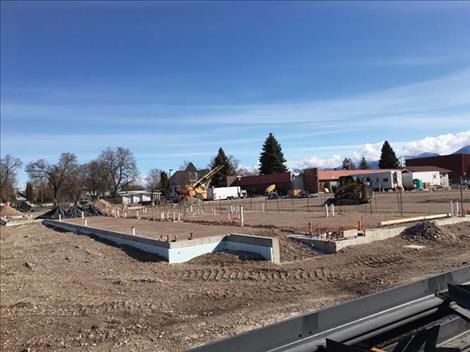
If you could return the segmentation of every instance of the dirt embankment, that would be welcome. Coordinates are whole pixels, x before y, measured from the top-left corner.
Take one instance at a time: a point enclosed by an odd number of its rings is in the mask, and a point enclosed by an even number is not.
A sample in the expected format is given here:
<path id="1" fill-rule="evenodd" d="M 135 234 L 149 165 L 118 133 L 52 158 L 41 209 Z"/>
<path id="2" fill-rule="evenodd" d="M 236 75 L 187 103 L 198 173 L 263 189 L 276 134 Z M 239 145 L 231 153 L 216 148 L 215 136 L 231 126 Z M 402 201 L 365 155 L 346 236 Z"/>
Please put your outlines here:
<path id="1" fill-rule="evenodd" d="M 190 263 L 171 265 L 138 251 L 116 247 L 82 236 L 52 230 L 37 224 L 1 229 L 1 283 L 1 349 L 7 351 L 44 351 L 59 350 L 84 351 L 178 351 L 295 315 L 366 294 L 454 269 L 470 262 L 470 223 L 461 223 L 444 228 L 456 236 L 457 241 L 427 241 L 420 250 L 405 248 L 410 242 L 399 237 L 345 249 L 339 253 L 325 256 L 304 254 L 305 248 L 280 236 L 284 263 L 277 265 L 262 261 L 247 260 L 231 254 L 217 254 L 213 257 L 199 258 Z"/>

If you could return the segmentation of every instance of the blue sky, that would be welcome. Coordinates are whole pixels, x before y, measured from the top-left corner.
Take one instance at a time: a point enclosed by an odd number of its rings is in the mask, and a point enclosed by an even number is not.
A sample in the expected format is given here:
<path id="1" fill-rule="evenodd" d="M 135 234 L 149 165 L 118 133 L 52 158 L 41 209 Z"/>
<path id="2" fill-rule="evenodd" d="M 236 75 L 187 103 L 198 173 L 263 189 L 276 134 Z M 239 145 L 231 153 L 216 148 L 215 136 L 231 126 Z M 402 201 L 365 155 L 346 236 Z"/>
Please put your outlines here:
<path id="1" fill-rule="evenodd" d="M 126 146 L 134 152 L 142 175 L 152 168 L 175 169 L 186 159 L 204 167 L 220 146 L 237 158 L 244 167 L 255 167 L 263 140 L 270 131 L 280 140 L 290 167 L 332 166 L 346 156 L 375 158 L 381 141 L 388 139 L 401 155 L 423 151 L 452 152 L 470 141 L 470 3 L 460 2 L 377 3 L 373 2 L 172 2 L 32 2 L 2 1 L 1 9 L 1 153 L 19 156 L 25 163 L 40 158 L 56 160 L 60 152 L 75 152 L 82 162 L 96 157 L 105 147 Z"/>

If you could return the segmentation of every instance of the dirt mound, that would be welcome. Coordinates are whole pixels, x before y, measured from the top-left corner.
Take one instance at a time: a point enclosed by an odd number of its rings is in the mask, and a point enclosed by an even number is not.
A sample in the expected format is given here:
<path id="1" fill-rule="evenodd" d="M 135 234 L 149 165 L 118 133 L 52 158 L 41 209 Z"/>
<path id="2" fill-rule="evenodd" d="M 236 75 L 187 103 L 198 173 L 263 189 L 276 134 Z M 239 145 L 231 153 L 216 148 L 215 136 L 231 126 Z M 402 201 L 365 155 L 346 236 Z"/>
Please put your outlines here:
<path id="1" fill-rule="evenodd" d="M 93 208 L 97 209 L 101 214 L 102 215 L 112 216 L 113 214 L 113 208 L 116 208 L 116 205 L 114 205 L 107 201 L 102 199 L 98 199 L 100 200 L 95 201 L 93 205 Z"/>
<path id="2" fill-rule="evenodd" d="M 424 242 L 427 241 L 435 241 L 442 240 L 447 241 L 455 239 L 455 235 L 450 232 L 444 228 L 440 227 L 433 222 L 427 221 L 423 221 L 415 224 L 405 229 L 400 235 L 403 239 L 410 241 Z"/>
<path id="3" fill-rule="evenodd" d="M 4 206 L 0 207 L 0 217 L 4 217 L 8 218 L 11 217 L 24 216 L 24 214 L 17 210 L 13 208 L 7 203 Z"/>
<path id="4" fill-rule="evenodd" d="M 225 251 L 221 252 L 218 252 L 206 254 L 193 259 L 188 262 L 192 264 L 213 265 L 221 265 L 221 266 L 233 264 L 238 264 L 244 261 L 252 261 L 265 260 L 264 258 L 256 254 L 248 252 L 238 251 Z"/>
<path id="5" fill-rule="evenodd" d="M 284 233 L 277 229 L 271 230 L 264 230 L 254 233 L 259 236 L 276 237 L 279 239 L 280 251 L 280 256 L 281 262 L 290 262 L 298 260 L 302 260 L 318 255 L 310 249 L 305 245 L 296 240 L 287 237 Z"/>
<path id="6" fill-rule="evenodd" d="M 467 240 L 466 239 L 470 238 L 470 224 L 469 220 L 464 222 L 444 226 L 445 229 L 450 232 L 454 234 L 458 237 L 458 238 Z"/>

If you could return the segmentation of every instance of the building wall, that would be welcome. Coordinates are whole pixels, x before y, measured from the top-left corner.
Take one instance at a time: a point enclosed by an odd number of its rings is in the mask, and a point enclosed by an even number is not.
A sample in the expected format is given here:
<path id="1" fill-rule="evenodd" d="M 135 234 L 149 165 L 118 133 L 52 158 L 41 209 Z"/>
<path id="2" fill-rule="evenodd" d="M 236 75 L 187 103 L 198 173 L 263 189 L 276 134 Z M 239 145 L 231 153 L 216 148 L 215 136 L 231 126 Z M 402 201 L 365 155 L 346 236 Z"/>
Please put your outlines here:
<path id="1" fill-rule="evenodd" d="M 439 186 L 441 185 L 440 178 L 440 173 L 437 171 L 428 171 L 426 172 L 412 172 L 413 178 L 414 179 L 420 179 L 425 183 L 429 183 L 434 186 Z"/>
<path id="2" fill-rule="evenodd" d="M 446 188 L 448 188 L 450 185 L 449 178 L 449 174 L 447 173 L 444 173 L 440 174 L 440 179 L 441 187 Z"/>
<path id="3" fill-rule="evenodd" d="M 272 184 L 276 184 L 276 189 L 279 193 L 283 195 L 287 194 L 288 190 L 293 188 L 293 174 L 289 172 L 284 173 L 280 173 L 268 175 L 246 176 L 241 178 L 239 183 L 242 189 L 246 190 L 249 195 L 259 194 L 260 195 L 265 193 L 265 189 Z"/>
<path id="4" fill-rule="evenodd" d="M 364 182 L 370 182 L 373 189 L 378 190 L 385 190 L 396 189 L 397 186 L 403 186 L 402 179 L 402 175 L 401 171 L 384 171 L 382 172 L 375 172 L 368 174 L 363 174 L 357 175 L 358 179 Z"/>
<path id="5" fill-rule="evenodd" d="M 406 159 L 406 166 L 436 166 L 442 168 L 448 169 L 452 171 L 449 176 L 450 181 L 452 184 L 456 184 L 460 183 L 460 179 L 461 175 L 465 180 L 470 180 L 470 154 L 454 154 L 450 155 L 432 157 L 411 159 Z"/>
<path id="6" fill-rule="evenodd" d="M 310 168 L 308 169 L 304 169 L 303 174 L 303 178 L 304 190 L 309 193 L 318 193 L 320 189 L 319 183 L 318 170 L 317 168 Z"/>
<path id="7" fill-rule="evenodd" d="M 303 175 L 295 175 L 293 179 L 293 188 L 298 189 L 304 189 Z"/>
<path id="8" fill-rule="evenodd" d="M 404 188 L 413 188 L 413 179 L 418 179 L 422 181 L 425 187 L 428 185 L 440 187 L 448 187 L 448 174 L 446 173 L 441 174 L 439 171 L 421 171 L 419 172 L 406 172 L 402 174 L 402 180 Z"/>

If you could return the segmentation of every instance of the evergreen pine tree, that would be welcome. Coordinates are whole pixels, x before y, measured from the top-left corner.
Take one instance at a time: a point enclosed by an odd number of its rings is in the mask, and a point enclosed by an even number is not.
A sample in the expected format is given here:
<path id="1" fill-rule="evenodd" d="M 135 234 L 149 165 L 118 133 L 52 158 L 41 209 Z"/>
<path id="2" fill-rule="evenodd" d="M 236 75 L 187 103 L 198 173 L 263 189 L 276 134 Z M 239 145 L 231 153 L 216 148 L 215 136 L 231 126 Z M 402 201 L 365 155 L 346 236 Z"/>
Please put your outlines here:
<path id="1" fill-rule="evenodd" d="M 352 170 L 356 168 L 354 162 L 349 158 L 345 158 L 343 161 L 343 163 L 342 168 L 346 170 Z"/>
<path id="2" fill-rule="evenodd" d="M 31 182 L 27 182 L 26 187 L 25 194 L 26 192 L 26 198 L 29 202 L 33 203 L 34 201 L 35 196 L 34 192 L 35 193 L 32 185 Z"/>
<path id="3" fill-rule="evenodd" d="M 369 166 L 365 158 L 366 157 L 362 157 L 361 162 L 360 160 L 359 168 L 364 170 L 369 168 Z"/>
<path id="4" fill-rule="evenodd" d="M 160 175 L 160 187 L 162 194 L 164 197 L 168 197 L 169 195 L 170 187 L 169 183 L 168 174 L 164 171 L 162 171 Z"/>
<path id="5" fill-rule="evenodd" d="M 286 159 L 285 161 L 281 146 L 271 132 L 266 139 L 263 146 L 259 161 L 261 166 L 259 168 L 260 174 L 271 174 L 285 172 L 287 171 L 287 167 L 285 165 Z"/>
<path id="6" fill-rule="evenodd" d="M 229 157 L 227 156 L 222 148 L 219 148 L 217 156 L 213 159 L 210 165 L 211 169 L 220 166 L 218 165 L 223 165 L 223 168 L 212 177 L 211 184 L 215 187 L 219 187 L 226 186 L 225 182 L 224 182 L 227 176 L 233 176 L 235 173 L 234 167 Z"/>
<path id="7" fill-rule="evenodd" d="M 379 168 L 382 169 L 394 169 L 399 167 L 400 165 L 399 160 L 398 160 L 394 151 L 390 145 L 388 141 L 385 141 L 382 147 L 381 151 L 381 155 L 379 163 Z"/>

